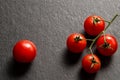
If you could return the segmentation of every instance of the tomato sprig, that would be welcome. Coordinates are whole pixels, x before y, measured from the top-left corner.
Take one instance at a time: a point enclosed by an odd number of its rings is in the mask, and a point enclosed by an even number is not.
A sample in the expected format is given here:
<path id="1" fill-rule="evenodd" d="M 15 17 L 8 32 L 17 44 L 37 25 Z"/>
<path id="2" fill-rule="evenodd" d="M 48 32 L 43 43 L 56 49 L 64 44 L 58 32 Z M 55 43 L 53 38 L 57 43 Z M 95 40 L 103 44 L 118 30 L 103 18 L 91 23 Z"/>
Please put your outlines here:
<path id="1" fill-rule="evenodd" d="M 104 21 L 108 23 L 108 24 L 105 29 L 98 34 L 94 39 L 85 39 L 92 42 L 91 43 L 88 49 L 90 50 L 90 53 L 85 56 L 84 57 L 82 60 L 82 66 L 86 72 L 91 73 L 95 73 L 99 70 L 101 66 L 101 62 L 97 56 L 96 57 L 94 53 L 93 55 L 93 51 L 92 48 L 96 41 L 97 41 L 97 45 L 96 43 L 98 51 L 104 56 L 110 56 L 114 54 L 117 49 L 117 42 L 115 38 L 111 35 L 107 34 L 105 34 L 105 32 L 116 18 L 118 15 L 116 14 L 112 19 L 111 21 Z M 95 18 L 94 17 L 93 24 L 97 24 L 98 21 L 99 23 L 99 19 Z"/>
<path id="2" fill-rule="evenodd" d="M 82 52 L 86 47 L 87 43 L 87 41 L 91 41 L 91 43 L 89 47 L 88 48 L 90 52 L 88 53 L 90 54 L 85 55 L 82 60 L 82 66 L 85 71 L 89 73 L 96 73 L 101 67 L 101 62 L 99 58 L 100 57 L 98 57 L 94 54 L 92 49 L 95 43 L 96 43 L 96 48 L 99 52 L 101 54 L 104 56 L 110 56 L 114 54 L 117 49 L 118 45 L 118 43 L 114 36 L 105 33 L 108 28 L 109 28 L 113 21 L 117 18 L 118 14 L 117 14 L 109 21 L 104 20 L 102 17 L 95 15 L 87 17 L 85 21 L 84 22 L 84 28 L 86 32 L 87 33 L 92 36 L 96 36 L 95 38 L 91 39 L 86 39 L 83 34 L 79 33 L 74 33 L 69 36 L 68 37 L 66 43 L 68 50 L 72 52 L 72 53 L 76 53 L 78 54 Z M 108 23 L 106 27 L 105 26 L 105 22 L 107 22 Z"/>

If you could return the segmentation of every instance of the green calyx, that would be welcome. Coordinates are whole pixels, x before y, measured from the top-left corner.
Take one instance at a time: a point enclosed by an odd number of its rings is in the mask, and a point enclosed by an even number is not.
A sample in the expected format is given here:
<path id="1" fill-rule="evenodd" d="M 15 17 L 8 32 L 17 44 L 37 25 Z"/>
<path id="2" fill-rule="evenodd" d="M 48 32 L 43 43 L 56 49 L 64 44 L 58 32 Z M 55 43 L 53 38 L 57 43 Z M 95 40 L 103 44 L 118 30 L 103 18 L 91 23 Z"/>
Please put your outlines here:
<path id="1" fill-rule="evenodd" d="M 106 42 L 101 46 L 104 48 L 109 48 L 110 46 L 110 44 Z"/>
<path id="2" fill-rule="evenodd" d="M 91 59 L 92 63 L 90 67 L 91 70 L 93 68 L 96 63 L 97 65 L 96 59 L 95 61 L 94 56 L 92 60 Z"/>
<path id="3" fill-rule="evenodd" d="M 77 43 L 78 42 L 82 40 L 80 36 L 76 36 L 74 39 Z"/>
<path id="4" fill-rule="evenodd" d="M 92 60 L 91 60 L 93 64 L 97 63 L 95 59 L 94 60 L 94 56 Z"/>
<path id="5" fill-rule="evenodd" d="M 97 18 L 93 18 L 93 24 L 95 24 L 99 22 L 100 20 Z"/>

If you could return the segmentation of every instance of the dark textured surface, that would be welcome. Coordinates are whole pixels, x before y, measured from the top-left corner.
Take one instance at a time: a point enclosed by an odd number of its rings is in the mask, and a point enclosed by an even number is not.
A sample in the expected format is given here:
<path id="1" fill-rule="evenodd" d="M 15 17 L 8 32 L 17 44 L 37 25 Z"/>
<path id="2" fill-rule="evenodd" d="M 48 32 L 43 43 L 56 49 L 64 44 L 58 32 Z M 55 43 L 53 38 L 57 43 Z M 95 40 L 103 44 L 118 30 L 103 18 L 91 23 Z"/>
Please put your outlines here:
<path id="1" fill-rule="evenodd" d="M 100 57 L 102 61 L 102 67 L 100 71 L 96 74 L 90 75 L 86 74 L 82 69 L 81 64 L 81 60 L 83 56 L 87 53 L 87 49 L 80 55 L 75 55 L 69 54 L 69 53 L 66 48 L 66 39 L 68 35 L 74 32 L 84 32 L 83 29 L 83 22 L 86 17 L 93 14 L 99 15 L 106 19 L 106 20 L 110 20 L 116 13 L 120 14 L 120 0 L 0 0 L 0 80 L 116 80 L 120 79 L 120 50 L 119 48 L 114 56 L 106 58 Z M 29 64 L 19 64 L 15 62 L 14 61 L 12 57 L 12 49 L 14 45 L 17 41 L 22 39 L 28 39 L 34 42 L 36 45 L 38 49 L 37 54 L 37 56 L 33 63 Z M 113 34 L 117 39 L 119 43 L 120 41 L 120 18 L 119 16 L 107 31 L 109 33 Z M 120 42 L 119 45 L 120 47 Z"/>

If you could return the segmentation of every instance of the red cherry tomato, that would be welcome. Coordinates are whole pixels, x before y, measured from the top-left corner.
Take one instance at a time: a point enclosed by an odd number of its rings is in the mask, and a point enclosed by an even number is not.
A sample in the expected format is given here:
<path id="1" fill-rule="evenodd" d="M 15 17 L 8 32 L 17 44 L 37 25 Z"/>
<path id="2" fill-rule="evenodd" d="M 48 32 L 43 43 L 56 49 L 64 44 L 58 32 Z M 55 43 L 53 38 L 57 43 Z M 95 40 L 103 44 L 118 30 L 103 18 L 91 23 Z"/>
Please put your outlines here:
<path id="1" fill-rule="evenodd" d="M 105 22 L 102 17 L 95 15 L 87 17 L 85 21 L 84 22 L 84 28 L 87 33 L 92 36 L 96 36 L 101 32 L 104 30 L 105 26 Z"/>
<path id="2" fill-rule="evenodd" d="M 69 51 L 73 52 L 74 53 L 78 53 L 82 52 L 85 48 L 87 43 L 86 38 L 84 37 L 85 36 L 79 33 L 74 33 L 70 35 L 67 39 L 66 45 L 67 45 Z"/>
<path id="3" fill-rule="evenodd" d="M 34 43 L 28 40 L 21 40 L 19 41 L 15 44 L 15 45 L 13 49 L 13 56 L 16 61 L 22 63 L 29 63 L 33 61 L 36 55 L 36 47 Z"/>
<path id="4" fill-rule="evenodd" d="M 90 54 L 88 54 L 84 56 L 82 60 L 82 66 L 84 70 L 88 73 L 95 73 L 100 70 L 101 66 L 101 62 L 99 58 L 95 55 L 93 54 L 94 55 Z"/>
<path id="5" fill-rule="evenodd" d="M 102 54 L 104 56 L 109 56 L 113 55 L 116 51 L 118 47 L 118 43 L 115 37 L 109 34 L 104 35 L 106 36 L 103 35 L 98 38 L 96 45 L 97 49 L 101 55 Z"/>

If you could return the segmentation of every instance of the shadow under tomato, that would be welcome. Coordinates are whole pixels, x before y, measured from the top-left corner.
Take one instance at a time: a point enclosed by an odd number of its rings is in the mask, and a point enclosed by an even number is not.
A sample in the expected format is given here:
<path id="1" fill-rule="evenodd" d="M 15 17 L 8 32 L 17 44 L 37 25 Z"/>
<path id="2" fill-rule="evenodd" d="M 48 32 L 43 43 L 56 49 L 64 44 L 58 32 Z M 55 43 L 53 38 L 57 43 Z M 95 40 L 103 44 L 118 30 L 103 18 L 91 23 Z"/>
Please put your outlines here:
<path id="1" fill-rule="evenodd" d="M 28 64 L 24 63 L 19 63 L 17 62 L 12 58 L 8 65 L 8 75 L 12 77 L 18 77 L 22 76 L 26 73 L 27 73 L 30 68 L 30 67 L 32 63 L 26 63 Z"/>
<path id="2" fill-rule="evenodd" d="M 87 74 L 89 73 L 85 72 L 83 68 L 81 68 L 78 74 L 78 80 L 95 80 L 96 74 L 98 73 L 91 74 Z"/>
<path id="3" fill-rule="evenodd" d="M 81 33 L 85 36 L 86 39 L 91 39 L 91 40 L 95 38 L 97 36 L 92 36 L 88 34 L 83 30 Z M 88 40 L 87 41 L 87 47 L 89 47 L 92 41 Z"/>
<path id="4" fill-rule="evenodd" d="M 80 58 L 82 53 L 73 53 L 68 50 L 69 49 L 65 49 L 64 51 L 64 55 L 63 58 L 64 56 L 63 60 L 64 58 L 64 63 L 70 66 L 74 65 L 78 62 Z"/>
<path id="5" fill-rule="evenodd" d="M 95 54 L 100 58 L 101 64 L 101 69 L 107 68 L 111 63 L 112 61 L 112 56 L 104 56 L 99 53 L 98 50 L 95 50 Z"/>
<path id="6" fill-rule="evenodd" d="M 85 39 L 93 39 L 97 36 L 92 36 L 87 33 L 83 30 L 81 33 L 87 38 Z"/>

